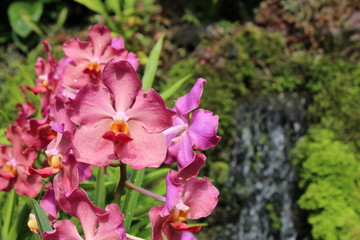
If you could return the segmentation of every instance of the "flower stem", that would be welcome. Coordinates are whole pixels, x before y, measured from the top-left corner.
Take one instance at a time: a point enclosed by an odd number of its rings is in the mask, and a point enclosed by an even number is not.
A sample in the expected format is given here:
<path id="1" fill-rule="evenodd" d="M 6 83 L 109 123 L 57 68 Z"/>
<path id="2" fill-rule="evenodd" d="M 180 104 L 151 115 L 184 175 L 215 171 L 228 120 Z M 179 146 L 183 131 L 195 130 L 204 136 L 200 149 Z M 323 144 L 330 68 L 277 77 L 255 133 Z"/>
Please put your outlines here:
<path id="1" fill-rule="evenodd" d="M 141 187 L 139 187 L 130 182 L 131 181 L 125 180 L 125 182 L 124 183 L 127 188 L 130 189 L 134 190 L 140 193 L 153 198 L 159 201 L 165 202 L 166 198 L 163 196 L 156 194 L 145 189 Z"/>
<path id="2" fill-rule="evenodd" d="M 114 202 L 119 205 L 120 205 L 121 196 L 125 185 L 126 179 L 126 165 L 122 164 L 118 166 L 120 166 L 120 176 L 118 184 L 116 191 L 114 195 Z"/>
<path id="3" fill-rule="evenodd" d="M 115 160 L 113 161 L 108 165 L 114 167 L 118 167 L 125 164 L 121 163 L 121 161 L 119 160 Z"/>

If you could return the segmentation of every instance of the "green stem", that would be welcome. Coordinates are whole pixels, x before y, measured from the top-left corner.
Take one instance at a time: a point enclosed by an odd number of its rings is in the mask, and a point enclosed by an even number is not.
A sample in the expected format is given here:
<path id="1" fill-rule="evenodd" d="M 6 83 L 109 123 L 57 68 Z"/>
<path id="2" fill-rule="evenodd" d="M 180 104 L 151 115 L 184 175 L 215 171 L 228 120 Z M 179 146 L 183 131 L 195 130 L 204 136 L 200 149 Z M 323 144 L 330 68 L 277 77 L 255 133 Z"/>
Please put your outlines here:
<path id="1" fill-rule="evenodd" d="M 120 165 L 120 176 L 118 184 L 116 191 L 114 195 L 114 202 L 119 205 L 120 205 L 121 196 L 125 185 L 126 177 L 126 165 L 122 164 L 124 165 Z"/>

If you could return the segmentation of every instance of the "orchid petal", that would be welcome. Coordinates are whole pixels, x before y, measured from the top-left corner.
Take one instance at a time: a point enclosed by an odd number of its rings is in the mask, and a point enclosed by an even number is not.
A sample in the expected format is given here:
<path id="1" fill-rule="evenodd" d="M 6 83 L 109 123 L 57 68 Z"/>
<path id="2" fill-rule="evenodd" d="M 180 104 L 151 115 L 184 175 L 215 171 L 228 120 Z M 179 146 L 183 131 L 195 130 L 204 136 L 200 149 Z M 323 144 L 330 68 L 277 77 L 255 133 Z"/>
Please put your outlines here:
<path id="1" fill-rule="evenodd" d="M 125 46 L 124 41 L 122 37 L 118 37 L 113 39 L 112 38 L 111 47 L 117 49 L 121 49 L 125 48 Z"/>
<path id="2" fill-rule="evenodd" d="M 51 182 L 50 182 L 45 185 L 45 189 L 47 189 L 42 199 L 41 201 L 40 199 L 40 203 L 41 207 L 50 215 L 47 217 L 51 216 L 51 220 L 56 220 L 57 218 L 58 205 L 57 204 L 55 198 L 55 194 L 54 189 Z"/>
<path id="3" fill-rule="evenodd" d="M 41 190 L 42 189 L 42 185 L 40 176 L 36 175 L 28 175 L 27 171 L 27 167 L 19 166 L 17 166 L 17 174 L 16 181 L 14 185 L 14 187 L 19 195 L 24 195 L 33 198 L 37 196 Z"/>
<path id="4" fill-rule="evenodd" d="M 82 226 L 84 232 L 85 238 L 94 238 L 96 228 L 99 222 L 97 214 L 100 214 L 104 212 L 102 209 L 94 205 L 89 198 L 86 193 L 83 189 L 75 189 L 68 197 L 60 199 L 60 205 L 62 209 L 71 215 L 79 219 Z"/>
<path id="5" fill-rule="evenodd" d="M 179 170 L 178 177 L 183 179 L 186 180 L 189 178 L 197 177 L 200 171 L 206 160 L 206 158 L 204 154 L 197 153 L 195 157 L 194 161 L 190 162 L 190 163 Z"/>
<path id="6" fill-rule="evenodd" d="M 115 151 L 118 155 L 122 162 L 129 165 L 133 168 L 138 170 L 146 167 L 150 167 L 155 168 L 159 167 L 164 160 L 166 155 L 166 142 L 165 137 L 162 133 L 154 134 L 150 134 L 142 127 L 138 121 L 129 120 L 129 136 L 134 140 L 130 142 L 125 144 L 119 143 L 115 145 Z"/>
<path id="7" fill-rule="evenodd" d="M 146 93 L 140 90 L 137 96 L 136 95 L 136 100 L 133 106 L 126 113 L 130 119 L 139 121 L 142 127 L 149 133 L 158 133 L 169 127 L 173 116 L 174 112 L 166 108 L 165 102 L 164 101 L 159 94 L 152 89 L 148 89 Z"/>
<path id="8" fill-rule="evenodd" d="M 192 119 L 191 123 L 189 127 L 189 133 L 191 137 L 193 144 L 194 149 L 199 150 L 206 150 L 213 147 L 218 143 L 221 138 L 215 134 L 217 133 L 218 125 L 219 116 L 215 115 L 210 111 L 200 109 L 192 112 Z"/>
<path id="9" fill-rule="evenodd" d="M 59 221 L 54 224 L 55 229 L 51 231 L 45 232 L 40 236 L 44 236 L 43 240 L 83 240 L 77 231 L 76 226 L 69 220 L 62 220 L 64 221 Z"/>
<path id="10" fill-rule="evenodd" d="M 184 203 L 190 208 L 188 214 L 187 212 L 187 217 L 191 219 L 197 219 L 202 217 L 206 217 L 211 214 L 218 202 L 218 198 L 219 192 L 211 183 L 208 178 L 201 179 L 195 178 L 191 179 L 185 183 L 184 194 Z"/>
<path id="11" fill-rule="evenodd" d="M 157 207 L 153 207 L 149 212 L 149 216 L 152 227 L 152 240 L 163 240 L 162 233 L 162 228 L 166 221 L 166 218 L 160 216 L 160 212 L 161 212 L 164 206 L 159 206 Z"/>
<path id="12" fill-rule="evenodd" d="M 112 160 L 117 159 L 117 157 L 114 152 L 114 145 L 112 141 L 107 140 L 103 138 L 103 134 L 107 132 L 111 124 L 112 120 L 104 119 L 99 121 L 97 125 L 91 127 L 83 126 L 77 129 L 73 139 L 73 150 L 77 161 L 89 164 L 96 166 L 105 166 L 109 164 Z"/>
<path id="13" fill-rule="evenodd" d="M 91 59 L 93 55 L 92 51 L 93 47 L 91 43 L 89 42 L 80 41 L 80 40 L 76 38 L 74 39 L 69 40 L 63 44 L 63 50 L 66 56 L 71 58 L 73 61 L 78 62 L 84 60 L 89 60 Z"/>
<path id="14" fill-rule="evenodd" d="M 88 36 L 92 44 L 94 49 L 93 56 L 96 57 L 100 57 L 105 50 L 111 43 L 112 40 L 110 30 L 105 26 L 94 25 L 90 30 Z"/>
<path id="15" fill-rule="evenodd" d="M 121 239 L 125 240 L 126 238 L 125 232 L 123 228 L 123 224 L 124 216 L 120 211 L 119 206 L 115 204 L 111 204 L 107 206 L 105 210 L 106 212 L 102 214 L 98 214 L 100 224 L 98 230 L 97 230 L 95 239 L 97 240 L 116 239 Z"/>
<path id="16" fill-rule="evenodd" d="M 104 89 L 97 90 L 97 86 L 90 84 L 88 84 L 82 88 L 75 99 L 70 101 L 66 104 L 67 108 L 67 113 L 72 121 L 77 124 L 82 126 L 84 125 L 88 127 L 96 127 L 101 120 L 106 119 L 112 119 L 115 112 L 110 102 L 110 96 L 108 90 Z"/>
<path id="17" fill-rule="evenodd" d="M 112 60 L 105 67 L 103 71 L 103 81 L 106 87 L 108 87 L 111 93 L 113 94 L 115 103 L 115 108 L 117 112 L 126 112 L 130 107 L 133 103 L 136 96 L 141 88 L 141 82 L 135 71 L 129 62 L 123 61 L 116 62 Z"/>
<path id="18" fill-rule="evenodd" d="M 84 70 L 87 69 L 87 65 L 90 63 L 86 61 L 77 62 L 76 64 L 73 60 L 67 64 L 63 74 L 63 84 L 73 89 L 80 89 L 88 83 L 97 84 L 99 84 L 99 80 L 100 80 L 97 76 L 93 77 L 89 74 L 84 74 Z"/>
<path id="19" fill-rule="evenodd" d="M 181 114 L 187 114 L 199 106 L 201 96 L 203 92 L 203 83 L 207 83 L 208 82 L 204 79 L 202 78 L 198 78 L 196 82 L 192 89 L 191 88 L 190 92 L 183 96 L 179 98 L 175 101 L 175 106 Z"/>

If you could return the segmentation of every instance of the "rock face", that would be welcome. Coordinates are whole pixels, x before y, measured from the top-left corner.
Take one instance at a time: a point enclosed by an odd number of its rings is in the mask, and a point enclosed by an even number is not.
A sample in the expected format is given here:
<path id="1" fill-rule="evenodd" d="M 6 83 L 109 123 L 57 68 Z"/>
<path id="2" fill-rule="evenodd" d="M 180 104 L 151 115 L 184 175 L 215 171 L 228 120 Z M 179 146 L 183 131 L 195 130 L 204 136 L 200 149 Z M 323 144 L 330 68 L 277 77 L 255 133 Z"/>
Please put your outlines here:
<path id="1" fill-rule="evenodd" d="M 297 220 L 295 203 L 296 199 L 296 173 L 289 159 L 289 151 L 306 131 L 305 120 L 306 99 L 295 94 L 289 95 L 281 94 L 273 96 L 259 96 L 241 103 L 234 113 L 235 121 L 233 135 L 235 143 L 232 152 L 232 159 L 230 165 L 230 175 L 227 189 L 232 192 L 231 200 L 226 207 L 227 212 L 223 230 L 217 239 L 244 240 L 278 239 L 287 240 L 293 240 L 297 238 L 296 220 Z"/>

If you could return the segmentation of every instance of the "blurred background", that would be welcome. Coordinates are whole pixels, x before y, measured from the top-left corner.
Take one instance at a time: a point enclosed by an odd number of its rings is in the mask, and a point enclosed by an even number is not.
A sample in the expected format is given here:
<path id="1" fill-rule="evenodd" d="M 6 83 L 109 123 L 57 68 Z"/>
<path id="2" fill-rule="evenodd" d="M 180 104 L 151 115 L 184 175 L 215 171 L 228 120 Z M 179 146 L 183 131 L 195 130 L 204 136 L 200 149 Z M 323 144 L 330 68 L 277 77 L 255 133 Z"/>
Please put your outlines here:
<path id="1" fill-rule="evenodd" d="M 268 239 L 360 239 L 360 137 L 360 0 L 354 0 L 170 0 L 24 0 L 20 1 L 0 0 L 0 131 L 4 131 L 17 115 L 16 103 L 24 100 L 18 85 L 35 86 L 34 66 L 37 57 L 44 54 L 40 40 L 49 40 L 56 59 L 62 58 L 62 43 L 74 37 L 85 40 L 89 29 L 93 24 L 108 25 L 114 37 L 122 35 L 127 49 L 137 54 L 141 63 L 139 73 L 141 77 L 152 48 L 158 38 L 165 32 L 165 38 L 154 89 L 161 91 L 180 79 L 192 75 L 172 99 L 186 94 L 199 76 L 208 79 L 200 107 L 212 111 L 220 116 L 219 135 L 223 138 L 215 149 L 207 153 L 207 164 L 202 174 L 209 176 L 222 193 L 216 211 L 205 221 L 207 225 L 197 237 L 201 239 L 257 240 Z M 167 105 L 173 107 L 173 99 Z M 28 96 L 35 101 L 37 96 Z"/>

